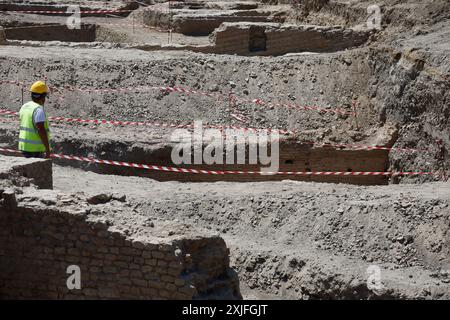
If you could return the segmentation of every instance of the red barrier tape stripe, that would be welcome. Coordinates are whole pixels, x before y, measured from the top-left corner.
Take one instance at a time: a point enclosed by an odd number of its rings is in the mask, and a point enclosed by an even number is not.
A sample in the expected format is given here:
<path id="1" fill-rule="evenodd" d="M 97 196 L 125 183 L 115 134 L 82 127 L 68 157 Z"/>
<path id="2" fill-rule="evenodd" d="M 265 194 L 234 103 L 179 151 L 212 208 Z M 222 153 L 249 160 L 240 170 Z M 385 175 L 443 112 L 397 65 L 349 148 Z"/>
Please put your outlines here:
<path id="1" fill-rule="evenodd" d="M 68 85 L 58 88 L 73 91 L 100 93 L 107 93 L 120 92 L 124 93 L 151 90 L 156 90 L 170 92 L 176 92 L 186 94 L 192 94 L 210 97 L 225 100 L 229 100 L 231 96 L 220 93 L 212 93 L 195 90 L 190 88 L 163 86 L 141 86 L 129 88 L 109 89 L 83 89 Z M 231 98 L 237 102 L 248 103 L 269 107 L 281 107 L 291 109 L 309 111 L 314 111 L 326 113 L 331 113 L 345 115 L 354 115 L 354 112 L 349 112 L 343 109 L 338 108 L 334 109 L 327 109 L 316 106 L 305 106 L 296 104 L 282 103 L 275 103 L 267 102 L 261 99 L 250 99 L 238 97 L 233 95 Z M 13 84 L 19 86 L 26 86 L 23 82 L 8 80 L 0 80 L 1 83 Z M 52 88 L 56 90 L 56 87 Z"/>
<path id="2" fill-rule="evenodd" d="M 52 154 L 51 157 L 53 158 L 71 160 L 94 163 L 137 168 L 157 171 L 161 171 L 183 173 L 206 174 L 222 175 L 229 174 L 270 175 L 290 175 L 313 176 L 438 176 L 440 173 L 428 172 L 308 172 L 301 172 L 287 171 L 271 172 L 249 171 L 232 171 L 228 170 L 224 171 L 210 170 L 198 169 L 180 168 L 164 166 L 150 165 L 108 160 L 97 159 L 79 156 L 72 156 L 61 154 Z M 16 150 L 5 148 L 0 148 L 0 151 L 8 153 L 13 153 L 17 154 L 21 152 Z"/>
<path id="3" fill-rule="evenodd" d="M 91 23 L 92 24 L 103 26 L 125 27 L 130 27 L 143 28 L 155 30 L 159 32 L 167 32 L 168 30 L 157 27 L 151 26 L 144 24 L 140 23 L 130 24 L 116 23 L 98 22 L 94 22 L 96 23 Z M 51 27 L 55 27 L 59 26 L 66 27 L 66 24 L 62 24 L 58 23 L 60 24 L 46 24 L 29 26 L 13 27 L 8 27 L 3 29 L 6 30 L 18 30 L 22 29 L 39 28 Z M 90 23 L 85 23 L 87 24 L 85 25 L 89 25 Z"/>
<path id="4" fill-rule="evenodd" d="M 113 4 L 108 2 L 110 0 L 98 1 L 91 1 L 89 0 L 87 4 L 76 4 L 78 3 L 70 4 L 71 3 L 67 4 L 45 4 L 45 6 L 55 7 L 63 5 L 77 5 L 81 6 L 94 5 L 92 4 L 99 5 L 104 5 L 102 6 Z M 131 4 L 135 2 L 136 1 L 130 0 L 120 0 L 122 1 L 117 1 L 117 4 L 122 4 L 120 3 L 127 4 Z M 0 4 L 11 4 L 11 1 L 1 1 Z"/>
<path id="5" fill-rule="evenodd" d="M 110 120 L 90 119 L 55 117 L 49 117 L 49 121 L 54 121 L 72 123 L 88 123 L 99 124 L 122 125 L 149 126 L 155 127 L 177 129 L 193 129 L 195 125 L 189 124 L 175 124 L 152 122 L 143 122 L 121 121 Z M 377 145 L 370 146 L 362 145 L 340 144 L 335 144 L 311 142 L 305 141 L 304 144 L 319 145 L 323 147 L 331 147 L 339 149 L 344 148 L 356 150 L 380 150 L 404 152 L 434 152 L 430 149 L 400 148 L 379 146 Z M 299 130 L 276 129 L 270 128 L 252 128 L 227 125 L 205 125 L 206 128 L 222 130 L 231 129 L 240 130 L 248 132 L 259 132 L 276 133 L 290 135 L 299 133 Z M 18 115 L 18 112 L 2 109 L 0 109 L 0 114 L 11 115 Z"/>
<path id="6" fill-rule="evenodd" d="M 4 109 L 0 109 L 0 114 L 11 115 L 19 115 L 19 113 L 17 112 Z"/>
<path id="7" fill-rule="evenodd" d="M 74 12 L 61 11 L 51 10 L 0 10 L 0 13 L 23 13 L 44 14 L 73 14 Z M 89 10 L 87 11 L 81 11 L 78 13 L 83 14 L 98 14 L 115 13 L 119 13 L 132 12 L 135 10 Z"/>
<path id="8" fill-rule="evenodd" d="M 241 114 L 231 113 L 230 115 L 235 119 L 241 122 L 248 124 L 248 120 L 242 115 Z"/>
<path id="9" fill-rule="evenodd" d="M 73 118 L 57 117 L 47 117 L 51 121 L 57 121 L 73 123 L 89 123 L 100 124 L 123 125 L 152 126 L 158 127 L 169 128 L 178 128 L 193 129 L 195 125 L 189 124 L 174 124 L 154 122 L 143 122 L 121 121 L 110 120 L 90 119 Z M 255 132 L 264 131 L 269 132 L 277 132 L 281 134 L 293 134 L 294 131 L 278 129 L 266 128 L 248 128 L 236 126 L 229 125 L 205 125 L 206 128 L 217 129 L 219 130 L 232 129 Z M 2 109 L 0 109 L 0 114 L 11 115 L 18 115 L 18 112 Z"/>

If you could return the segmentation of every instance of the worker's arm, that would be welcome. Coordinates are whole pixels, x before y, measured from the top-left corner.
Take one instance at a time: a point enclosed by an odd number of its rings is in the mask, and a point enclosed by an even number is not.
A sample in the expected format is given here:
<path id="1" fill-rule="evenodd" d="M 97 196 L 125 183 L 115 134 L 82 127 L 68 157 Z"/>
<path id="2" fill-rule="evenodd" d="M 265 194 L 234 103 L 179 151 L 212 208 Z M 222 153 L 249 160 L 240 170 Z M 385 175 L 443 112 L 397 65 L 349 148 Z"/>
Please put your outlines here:
<path id="1" fill-rule="evenodd" d="M 36 123 L 36 127 L 39 135 L 43 144 L 44 144 L 46 151 L 46 158 L 50 158 L 50 148 L 48 139 L 47 132 L 44 125 L 44 122 L 39 122 L 41 123 Z"/>

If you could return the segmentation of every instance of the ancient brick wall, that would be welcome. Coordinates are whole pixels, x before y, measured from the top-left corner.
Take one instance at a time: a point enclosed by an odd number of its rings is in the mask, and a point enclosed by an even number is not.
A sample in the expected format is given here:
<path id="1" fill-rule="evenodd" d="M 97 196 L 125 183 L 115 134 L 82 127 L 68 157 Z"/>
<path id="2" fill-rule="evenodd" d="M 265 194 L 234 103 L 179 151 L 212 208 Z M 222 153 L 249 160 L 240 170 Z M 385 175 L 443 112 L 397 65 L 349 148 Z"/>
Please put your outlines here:
<path id="1" fill-rule="evenodd" d="M 279 147 L 279 171 L 321 171 L 355 172 L 359 171 L 374 172 L 385 172 L 388 168 L 388 150 L 343 150 L 330 147 L 315 147 L 311 145 L 286 141 L 282 141 Z M 325 176 L 281 175 L 237 174 L 214 175 L 208 174 L 191 174 L 140 169 L 102 165 L 88 165 L 68 160 L 56 160 L 61 164 L 73 166 L 81 166 L 86 169 L 101 173 L 124 175 L 137 175 L 147 177 L 161 181 L 205 182 L 222 181 L 239 181 L 243 182 L 260 181 L 278 181 L 287 179 L 301 181 L 309 181 L 339 183 L 346 183 L 360 185 L 383 185 L 388 184 L 388 178 L 384 176 Z M 127 161 L 138 163 L 149 163 L 147 159 L 151 159 L 151 164 L 157 165 L 182 167 L 196 169 L 215 170 L 250 171 L 260 171 L 262 166 L 258 164 L 249 164 L 247 144 L 245 164 L 225 164 L 197 165 L 193 164 L 187 165 L 174 165 L 171 158 L 172 146 L 163 147 L 152 151 L 136 148 L 135 152 L 127 154 Z M 105 159 L 122 160 L 116 155 L 123 152 L 118 149 L 103 148 Z M 62 149 L 61 153 L 67 153 L 71 151 Z M 96 152 L 94 149 L 88 152 Z"/>
<path id="2" fill-rule="evenodd" d="M 224 23 L 211 35 L 211 41 L 215 43 L 215 53 L 247 55 L 273 55 L 273 56 L 297 52 L 333 52 L 361 45 L 367 41 L 369 33 L 360 31 L 354 31 L 350 29 L 337 28 L 314 26 L 283 26 L 279 24 L 271 23 Z M 266 49 L 262 51 L 251 51 L 252 28 L 264 28 L 266 37 Z"/>
<path id="3" fill-rule="evenodd" d="M 148 25 L 155 26 L 165 29 L 171 28 L 174 32 L 195 36 L 206 35 L 210 34 L 224 22 L 237 22 L 241 21 L 256 22 L 267 22 L 269 21 L 284 22 L 286 18 L 282 15 L 273 16 L 271 11 L 258 10 L 259 3 L 229 2 L 219 1 L 221 2 L 199 2 L 195 3 L 189 2 L 172 2 L 170 11 L 167 2 L 163 4 L 151 6 L 149 10 L 138 10 L 132 13 L 135 19 Z"/>
<path id="4" fill-rule="evenodd" d="M 387 171 L 389 163 L 388 150 L 362 150 L 340 149 L 324 146 L 314 146 L 310 144 L 304 144 L 289 140 L 281 140 L 279 147 L 279 171 L 300 171 L 357 172 L 361 171 L 370 172 L 382 172 Z M 205 174 L 191 174 L 149 170 L 87 163 L 70 160 L 64 160 L 52 159 L 57 164 L 84 168 L 83 169 L 100 173 L 123 175 L 137 175 L 163 181 L 203 182 L 224 181 L 240 181 L 244 182 L 257 181 L 278 181 L 287 179 L 301 181 L 309 181 L 339 183 L 346 183 L 360 185 L 381 185 L 388 184 L 388 177 L 384 176 L 323 176 L 236 174 L 217 175 Z M 235 160 L 235 164 L 189 165 L 177 165 L 172 162 L 172 145 L 166 145 L 150 150 L 136 146 L 133 152 L 129 152 L 120 144 L 109 143 L 104 145 L 97 145 L 85 144 L 83 154 L 73 148 L 73 140 L 57 140 L 55 153 L 84 155 L 103 152 L 103 159 L 176 167 L 211 170 L 254 171 L 260 171 L 261 164 L 249 164 L 248 155 L 248 144 L 246 148 L 246 158 L 244 164 L 239 164 Z M 126 158 L 119 155 L 126 154 Z"/>
<path id="5" fill-rule="evenodd" d="M 0 189 L 0 299 L 32 298 L 37 299 L 98 299 L 109 298 L 132 299 L 191 299 L 218 298 L 233 299 L 240 298 L 237 275 L 229 268 L 229 252 L 222 238 L 218 237 L 198 234 L 194 236 L 172 236 L 168 235 L 157 237 L 150 233 L 147 237 L 129 235 L 113 226 L 105 219 L 93 217 L 76 208 L 59 210 L 63 203 L 57 203 L 53 206 L 43 206 L 44 200 L 30 203 L 31 196 L 18 195 L 13 191 Z M 67 279 L 71 276 L 67 272 L 67 268 L 72 265 L 78 265 L 81 270 L 81 290 L 68 290 Z"/>
<path id="6" fill-rule="evenodd" d="M 9 157 L 0 155 L 0 179 L 16 180 L 21 178 L 25 178 L 24 184 L 28 185 L 32 183 L 39 188 L 46 189 L 52 189 L 53 185 L 52 168 L 52 162 L 49 160 L 32 158 L 34 159 L 29 159 L 21 157 Z"/>

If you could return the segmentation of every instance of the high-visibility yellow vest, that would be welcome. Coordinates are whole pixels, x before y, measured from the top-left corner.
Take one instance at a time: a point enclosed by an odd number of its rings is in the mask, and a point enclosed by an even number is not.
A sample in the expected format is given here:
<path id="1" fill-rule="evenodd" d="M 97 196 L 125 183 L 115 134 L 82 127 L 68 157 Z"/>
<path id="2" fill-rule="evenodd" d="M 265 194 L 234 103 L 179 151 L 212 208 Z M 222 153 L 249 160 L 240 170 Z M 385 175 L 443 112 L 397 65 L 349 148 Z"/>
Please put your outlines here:
<path id="1" fill-rule="evenodd" d="M 19 148 L 20 151 L 33 152 L 46 152 L 45 147 L 41 140 L 37 130 L 34 125 L 33 120 L 33 116 L 36 109 L 41 105 L 32 101 L 30 101 L 22 106 L 19 113 L 20 119 Z M 47 136 L 50 144 L 50 139 L 51 139 L 48 121 L 47 117 L 45 120 L 44 126 L 47 132 Z"/>

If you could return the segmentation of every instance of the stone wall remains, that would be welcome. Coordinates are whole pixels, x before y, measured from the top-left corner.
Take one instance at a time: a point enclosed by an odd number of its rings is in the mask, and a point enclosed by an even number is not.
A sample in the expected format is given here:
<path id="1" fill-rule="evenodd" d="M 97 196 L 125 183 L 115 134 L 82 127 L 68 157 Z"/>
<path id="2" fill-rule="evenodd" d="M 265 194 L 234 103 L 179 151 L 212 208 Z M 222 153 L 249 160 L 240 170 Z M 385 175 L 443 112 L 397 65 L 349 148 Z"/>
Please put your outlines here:
<path id="1" fill-rule="evenodd" d="M 370 33 L 363 31 L 357 31 L 350 29 L 346 29 L 339 27 L 333 27 L 285 25 L 274 23 L 256 23 L 243 22 L 239 23 L 223 23 L 211 36 L 211 42 L 215 43 L 215 52 L 225 54 L 252 55 L 270 55 L 274 56 L 298 52 L 334 52 L 362 45 L 368 40 Z M 265 50 L 256 49 L 252 47 L 252 41 L 255 36 L 261 34 L 261 29 L 265 37 Z"/>
<path id="2" fill-rule="evenodd" d="M 124 199 L 116 199 L 113 206 L 106 205 L 101 199 L 84 198 L 80 196 L 62 194 L 51 190 L 38 190 L 32 187 L 22 188 L 14 185 L 14 181 L 0 177 L 0 299 L 241 299 L 237 274 L 229 266 L 229 250 L 221 237 L 187 226 L 166 221 L 156 221 L 148 226 L 141 226 L 137 232 L 125 222 L 115 223 L 114 213 L 119 212 L 121 217 L 129 213 Z M 80 267 L 80 288 L 69 288 L 67 283 L 72 284 L 70 266 Z"/>

